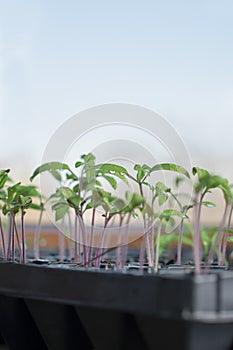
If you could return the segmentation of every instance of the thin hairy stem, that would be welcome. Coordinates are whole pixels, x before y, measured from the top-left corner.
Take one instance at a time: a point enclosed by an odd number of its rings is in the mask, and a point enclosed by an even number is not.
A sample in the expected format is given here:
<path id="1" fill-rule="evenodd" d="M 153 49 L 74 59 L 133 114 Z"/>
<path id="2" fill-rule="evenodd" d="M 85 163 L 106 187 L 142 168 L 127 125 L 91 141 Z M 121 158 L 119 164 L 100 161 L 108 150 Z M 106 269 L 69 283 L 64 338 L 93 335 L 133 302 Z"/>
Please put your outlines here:
<path id="1" fill-rule="evenodd" d="M 12 217 L 9 213 L 8 215 L 8 219 L 9 223 L 7 232 L 8 236 L 7 239 L 8 237 L 7 248 L 7 260 L 9 261 L 11 257 L 11 243 L 12 227 L 12 223 L 13 225 L 12 218 Z"/>
<path id="2" fill-rule="evenodd" d="M 26 252 L 25 231 L 24 218 L 25 212 L 24 214 L 24 209 L 22 206 L 21 211 L 21 227 L 22 243 L 22 261 L 21 261 L 24 265 L 26 261 Z"/>
<path id="3" fill-rule="evenodd" d="M 221 256 L 222 254 L 223 239 L 224 235 L 224 228 L 230 206 L 229 204 L 226 204 L 224 212 L 220 225 L 219 230 L 218 247 L 218 264 L 221 265 L 219 266 L 224 265 L 225 260 L 225 256 Z"/>
<path id="4" fill-rule="evenodd" d="M 102 247 L 104 240 L 106 229 L 109 221 L 109 217 L 108 219 L 106 216 L 104 225 L 103 229 L 99 242 L 96 253 L 97 256 L 102 256 L 103 247 L 102 249 Z M 98 257 L 95 261 L 95 267 L 99 267 L 100 263 L 100 258 Z"/>
<path id="5" fill-rule="evenodd" d="M 44 212 L 43 208 L 40 212 L 39 218 L 36 228 L 34 236 L 34 257 L 35 259 L 39 259 L 40 258 L 39 245 L 40 233 L 41 229 L 41 225 L 43 214 L 43 210 Z"/>
<path id="6" fill-rule="evenodd" d="M 162 220 L 160 220 L 158 225 L 156 241 L 156 246 L 155 261 L 155 265 L 154 269 L 157 274 L 158 271 L 159 255 L 160 242 L 161 232 L 162 224 Z"/>
<path id="7" fill-rule="evenodd" d="M 126 228 L 124 238 L 124 243 L 122 255 L 122 258 L 121 265 L 123 269 L 126 263 L 127 258 L 128 244 L 128 240 L 129 224 L 131 216 L 131 213 L 129 212 L 127 217 L 126 224 Z"/>
<path id="8" fill-rule="evenodd" d="M 122 249 L 121 248 L 122 241 L 121 243 L 121 234 L 122 226 L 124 218 L 124 216 L 120 216 L 120 219 L 118 233 L 118 241 L 116 251 L 116 261 L 115 266 L 116 270 L 119 270 L 120 266 L 120 262 L 121 252 Z"/>
<path id="9" fill-rule="evenodd" d="M 179 232 L 178 242 L 177 247 L 177 264 L 180 265 L 181 265 L 181 261 L 182 249 L 182 241 L 183 231 L 184 219 L 182 219 L 180 223 Z"/>
<path id="10" fill-rule="evenodd" d="M 94 235 L 95 218 L 95 216 L 96 208 L 93 208 L 92 213 L 91 225 L 90 240 L 89 248 L 88 261 L 91 261 L 93 252 Z"/>
<path id="11" fill-rule="evenodd" d="M 206 192 L 204 192 L 200 195 L 200 200 L 198 201 L 200 202 L 196 201 L 195 212 L 194 231 L 194 242 L 193 247 L 194 251 L 195 271 L 196 274 L 200 274 L 201 270 L 200 264 L 201 264 L 200 244 L 201 242 L 200 224 L 201 212 L 201 208 L 203 199 Z"/>
<path id="12" fill-rule="evenodd" d="M 5 240 L 3 227 L 2 222 L 1 215 L 0 217 L 0 231 L 2 243 L 2 249 L 4 261 L 8 260 L 7 259 L 6 253 Z"/>
<path id="13" fill-rule="evenodd" d="M 223 241 L 222 254 L 222 264 L 224 264 L 226 255 L 227 243 L 228 238 L 229 234 L 228 232 L 225 232 Z M 229 215 L 228 220 L 227 229 L 230 230 L 231 224 L 232 215 L 233 211 L 233 205 L 231 204 L 230 212 Z"/>
<path id="14" fill-rule="evenodd" d="M 85 226 L 82 215 L 79 214 L 78 216 L 79 222 L 80 227 L 82 236 L 83 255 L 83 261 L 86 266 L 87 259 L 87 255 L 86 238 L 86 233 Z"/>

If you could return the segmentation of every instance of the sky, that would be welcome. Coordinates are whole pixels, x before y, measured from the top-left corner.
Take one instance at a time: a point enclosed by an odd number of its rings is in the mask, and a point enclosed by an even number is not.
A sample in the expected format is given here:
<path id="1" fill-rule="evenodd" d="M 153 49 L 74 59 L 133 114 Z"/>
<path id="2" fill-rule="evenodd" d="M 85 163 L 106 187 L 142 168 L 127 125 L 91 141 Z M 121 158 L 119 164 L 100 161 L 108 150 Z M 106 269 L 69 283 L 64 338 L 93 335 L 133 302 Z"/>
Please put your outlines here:
<path id="1" fill-rule="evenodd" d="M 0 168 L 11 167 L 16 178 L 29 177 L 34 169 L 41 161 L 45 148 L 56 129 L 72 116 L 81 111 L 94 106 L 109 103 L 122 102 L 144 106 L 162 115 L 175 129 L 185 143 L 193 163 L 228 177 L 233 181 L 233 51 L 233 2 L 229 0 L 152 0 L 144 1 L 120 0 L 116 1 L 42 0 L 27 1 L 23 0 L 0 0 L 0 150 Z"/>

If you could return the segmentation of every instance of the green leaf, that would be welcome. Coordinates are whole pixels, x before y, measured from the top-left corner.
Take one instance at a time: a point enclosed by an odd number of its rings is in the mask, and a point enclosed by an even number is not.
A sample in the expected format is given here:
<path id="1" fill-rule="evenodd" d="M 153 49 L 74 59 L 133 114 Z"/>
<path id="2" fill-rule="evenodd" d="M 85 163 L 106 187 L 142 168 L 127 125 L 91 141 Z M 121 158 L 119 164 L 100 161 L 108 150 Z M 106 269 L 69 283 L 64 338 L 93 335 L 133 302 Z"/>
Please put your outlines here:
<path id="1" fill-rule="evenodd" d="M 195 206 L 193 205 L 189 204 L 191 205 L 184 205 L 183 208 L 183 212 L 187 212 L 188 210 L 193 208 Z"/>
<path id="2" fill-rule="evenodd" d="M 88 153 L 81 156 L 81 159 L 85 160 L 83 166 L 84 164 L 85 175 L 87 179 L 88 183 L 93 182 L 96 177 L 96 173 L 95 158 L 93 154 L 92 153 Z M 76 164 L 79 165 L 78 161 Z"/>
<path id="3" fill-rule="evenodd" d="M 137 171 L 136 178 L 138 183 L 141 183 L 142 179 L 144 178 L 146 173 L 142 167 L 141 165 L 137 164 L 133 167 L 135 168 L 133 169 Z"/>
<path id="4" fill-rule="evenodd" d="M 96 181 L 94 177 L 93 178 L 89 178 L 89 181 L 88 178 L 84 177 L 82 177 L 81 181 L 80 179 L 79 190 L 86 192 L 91 191 L 93 191 L 95 189 L 95 185 L 96 185 L 95 181 Z"/>
<path id="5" fill-rule="evenodd" d="M 233 230 L 232 230 L 228 228 L 224 228 L 224 230 L 223 231 L 227 233 L 233 233 Z"/>
<path id="6" fill-rule="evenodd" d="M 20 194 L 24 196 L 28 196 L 32 197 L 41 198 L 41 195 L 37 189 L 36 186 L 32 185 L 27 186 L 21 185 L 19 186 L 18 187 L 17 192 Z"/>
<path id="7" fill-rule="evenodd" d="M 131 214 L 134 219 L 138 219 L 139 217 L 138 213 L 137 212 L 133 210 Z"/>
<path id="8" fill-rule="evenodd" d="M 72 188 L 74 189 L 72 189 L 74 193 L 78 193 L 79 191 L 79 184 L 77 184 Z"/>
<path id="9" fill-rule="evenodd" d="M 95 180 L 95 186 L 97 186 L 101 187 L 102 185 L 100 181 L 99 180 Z"/>
<path id="10" fill-rule="evenodd" d="M 168 230 L 170 231 L 173 227 L 174 229 L 175 223 L 175 221 L 173 217 L 171 216 L 167 216 L 169 217 L 165 218 L 165 223 L 166 221 L 165 228 L 166 232 Z"/>
<path id="11" fill-rule="evenodd" d="M 143 163 L 142 168 L 146 173 L 149 173 L 151 169 L 151 167 L 146 164 L 144 164 Z"/>
<path id="12" fill-rule="evenodd" d="M 75 168 L 77 168 L 83 165 L 84 163 L 80 161 L 77 161 L 75 164 Z"/>
<path id="13" fill-rule="evenodd" d="M 99 188 L 97 188 L 93 191 L 92 196 L 93 207 L 101 206 L 105 211 L 105 213 L 115 213 L 119 212 L 119 208 L 115 206 L 117 206 L 119 204 L 118 199 L 117 197 L 110 195 L 112 194 Z"/>
<path id="14" fill-rule="evenodd" d="M 203 205 L 207 207 L 216 207 L 216 204 L 214 202 L 206 201 L 202 201 L 202 205 Z"/>
<path id="15" fill-rule="evenodd" d="M 171 219 L 169 218 L 172 216 L 177 216 L 183 219 L 186 219 L 187 217 L 188 216 L 184 214 L 177 210 L 173 209 L 165 209 L 162 213 L 161 212 L 159 216 L 160 220 L 166 219 L 165 220 Z"/>
<path id="16" fill-rule="evenodd" d="M 227 178 L 226 180 L 225 178 L 226 182 L 227 183 L 220 185 L 220 189 L 222 190 L 225 200 L 228 203 L 232 203 L 233 201 L 233 194 L 231 188 L 231 187 L 228 183 Z"/>
<path id="17" fill-rule="evenodd" d="M 150 171 L 150 173 L 155 172 L 153 171 L 164 170 L 176 172 L 185 176 L 188 178 L 190 178 L 190 176 L 187 170 L 183 167 L 179 165 L 170 163 L 161 163 L 163 164 L 158 164 L 152 167 Z"/>
<path id="18" fill-rule="evenodd" d="M 112 187 L 112 188 L 116 190 L 117 186 L 117 181 L 112 177 L 107 175 L 103 175 L 103 177 L 106 181 L 110 182 L 109 183 Z"/>
<path id="19" fill-rule="evenodd" d="M 68 197 L 67 201 L 71 207 L 72 207 L 76 210 L 79 210 L 81 201 L 82 201 L 82 198 L 81 198 L 77 196 L 73 196 L 69 198 Z"/>
<path id="20" fill-rule="evenodd" d="M 0 170 L 0 189 L 4 187 L 5 183 L 7 182 L 9 178 L 8 174 L 10 170 L 8 169 L 6 170 Z"/>
<path id="21" fill-rule="evenodd" d="M 102 194 L 102 190 L 100 189 L 94 189 L 92 193 L 92 198 L 93 206 L 96 207 L 100 205 L 101 205 L 103 196 Z"/>
<path id="22" fill-rule="evenodd" d="M 155 186 L 154 186 L 149 183 L 145 181 L 143 181 L 143 185 L 148 186 L 151 191 L 154 192 L 155 190 Z"/>
<path id="23" fill-rule="evenodd" d="M 112 206 L 116 213 L 117 212 L 121 212 L 126 206 L 126 205 L 125 201 L 119 198 L 118 198 L 114 200 L 113 199 Z"/>
<path id="24" fill-rule="evenodd" d="M 155 188 L 156 188 L 156 192 L 158 196 L 159 204 L 160 206 L 164 204 L 167 201 L 168 197 L 168 192 L 170 192 L 170 189 L 161 182 L 157 182 Z"/>
<path id="25" fill-rule="evenodd" d="M 94 165 L 95 160 L 95 156 L 91 153 L 87 153 L 89 154 L 83 154 L 81 157 L 81 159 L 83 159 L 85 163 L 91 165 L 89 164 Z M 76 162 L 77 166 L 79 162 Z"/>
<path id="26" fill-rule="evenodd" d="M 7 197 L 6 192 L 4 190 L 0 190 L 0 200 L 1 200 L 5 201 Z"/>
<path id="27" fill-rule="evenodd" d="M 67 173 L 65 174 L 66 180 L 68 180 L 77 181 L 78 179 L 78 178 L 73 172 L 71 173 Z"/>
<path id="28" fill-rule="evenodd" d="M 204 169 L 197 167 L 193 167 L 192 169 L 192 173 L 195 177 L 196 173 L 198 177 L 199 182 L 200 181 L 204 178 L 208 177 L 210 175 L 208 171 Z"/>
<path id="29" fill-rule="evenodd" d="M 129 204 L 132 210 L 133 209 L 134 209 L 140 206 L 144 203 L 144 197 L 137 193 L 133 193 L 130 204 Z"/>
<path id="30" fill-rule="evenodd" d="M 7 199 L 7 203 L 10 204 L 13 200 L 15 194 L 16 194 L 21 183 L 19 182 L 14 185 L 7 188 L 7 192 L 8 194 Z"/>
<path id="31" fill-rule="evenodd" d="M 113 174 L 118 173 L 127 174 L 127 170 L 122 166 L 114 164 L 109 163 L 105 163 L 101 165 L 100 164 L 99 171 L 103 174 L 107 174 L 105 173 Z"/>
<path id="32" fill-rule="evenodd" d="M 42 206 L 40 203 L 40 205 L 33 203 L 31 203 L 30 206 L 30 208 L 36 210 L 40 210 L 38 211 L 44 210 L 43 204 Z"/>
<path id="33" fill-rule="evenodd" d="M 3 174 L 0 179 L 0 188 L 3 188 L 6 182 L 7 182 L 8 176 L 7 174 Z"/>
<path id="34" fill-rule="evenodd" d="M 0 177 L 6 173 L 8 174 L 10 171 L 10 169 L 3 169 L 5 170 L 0 170 Z"/>
<path id="35" fill-rule="evenodd" d="M 18 200 L 21 206 L 24 207 L 28 207 L 32 202 L 32 198 L 28 196 L 19 195 L 18 198 Z"/>
<path id="36" fill-rule="evenodd" d="M 51 170 L 51 174 L 56 180 L 60 182 L 62 180 L 61 173 L 60 175 L 59 171 L 55 170 Z"/>
<path id="37" fill-rule="evenodd" d="M 74 196 L 75 195 L 74 191 L 69 188 L 70 187 L 63 186 L 61 187 L 60 187 L 58 191 L 60 192 L 58 193 L 62 196 L 61 197 L 66 199 Z"/>
<path id="38" fill-rule="evenodd" d="M 85 207 L 85 211 L 91 209 L 95 208 L 94 207 L 94 203 L 93 202 L 89 202 Z"/>
<path id="39" fill-rule="evenodd" d="M 55 212 L 55 220 L 57 221 L 61 219 L 68 213 L 69 209 L 70 208 L 68 204 L 64 203 L 57 203 L 53 205 L 52 208 Z"/>
<path id="40" fill-rule="evenodd" d="M 105 163 L 98 166 L 98 174 L 100 175 L 104 175 L 109 174 L 117 177 L 126 183 L 128 183 L 127 178 L 126 180 L 126 175 L 128 174 L 127 170 L 122 166 L 114 164 L 109 163 Z"/>
<path id="41" fill-rule="evenodd" d="M 125 205 L 124 212 L 131 212 L 135 209 L 140 207 L 144 202 L 144 197 L 137 193 L 132 193 L 128 191 L 125 192 L 126 201 L 127 205 Z"/>
<path id="42" fill-rule="evenodd" d="M 225 191 L 224 193 L 226 193 L 228 184 L 226 179 L 216 175 L 205 175 L 207 176 L 203 176 L 199 181 L 200 182 L 196 184 L 195 189 L 196 192 L 199 192 L 205 189 L 206 192 L 210 190 L 211 189 L 219 187 L 219 188 L 223 190 L 224 187 Z"/>
<path id="43" fill-rule="evenodd" d="M 54 171 L 61 170 L 67 170 L 71 173 L 73 174 L 73 173 L 67 164 L 59 162 L 49 162 L 44 164 L 43 164 L 35 169 L 35 170 L 30 178 L 30 182 L 31 181 L 37 176 L 42 173 L 47 171 L 54 175 Z"/>
<path id="44" fill-rule="evenodd" d="M 124 173 L 118 172 L 117 171 L 114 175 L 120 179 L 128 185 L 128 181 Z"/>
<path id="45" fill-rule="evenodd" d="M 6 204 L 5 203 L 2 207 L 2 211 L 3 215 L 6 215 L 9 211 L 9 210 Z"/>

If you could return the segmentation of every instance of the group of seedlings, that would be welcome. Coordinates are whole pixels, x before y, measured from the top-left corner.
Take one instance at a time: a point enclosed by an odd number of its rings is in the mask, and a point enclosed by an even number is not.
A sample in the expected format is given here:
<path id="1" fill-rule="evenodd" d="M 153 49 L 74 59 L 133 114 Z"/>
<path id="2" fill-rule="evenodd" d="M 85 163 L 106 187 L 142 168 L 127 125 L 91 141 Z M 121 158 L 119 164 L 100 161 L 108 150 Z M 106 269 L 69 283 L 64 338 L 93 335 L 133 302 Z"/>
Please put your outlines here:
<path id="1" fill-rule="evenodd" d="M 40 258 L 39 244 L 40 240 L 40 228 L 43 214 L 48 207 L 54 215 L 54 219 L 60 226 L 60 245 L 64 248 L 64 236 L 68 236 L 69 252 L 69 260 L 85 267 L 100 267 L 102 259 L 110 252 L 116 252 L 112 264 L 116 270 L 123 270 L 127 264 L 129 230 L 139 221 L 141 225 L 139 263 L 140 271 L 146 263 L 150 270 L 157 272 L 159 268 L 159 257 L 163 249 L 171 242 L 176 242 L 176 264 L 181 265 L 182 247 L 184 243 L 191 245 L 193 250 L 193 261 L 197 275 L 204 269 L 208 269 L 215 260 L 220 267 L 226 264 L 227 243 L 232 239 L 231 219 L 233 210 L 233 192 L 228 180 L 198 167 L 193 167 L 191 175 L 184 167 L 176 164 L 164 163 L 152 166 L 136 164 L 131 171 L 120 165 L 109 163 L 97 164 L 93 154 L 89 153 L 81 156 L 80 161 L 75 162 L 74 169 L 62 162 L 51 162 L 43 164 L 36 169 L 30 178 L 30 184 L 13 183 L 9 175 L 10 169 L 0 170 L 0 227 L 2 260 L 7 261 L 18 261 L 22 263 L 26 263 L 26 243 L 25 220 L 26 215 L 29 210 L 36 210 L 40 212 L 39 221 L 35 228 L 34 241 L 34 256 L 36 260 Z M 201 216 L 203 206 L 214 207 L 215 203 L 209 200 L 210 192 L 217 189 L 221 191 L 224 204 L 224 209 L 219 225 L 209 231 L 202 225 Z M 38 176 L 48 175 L 56 181 L 56 190 L 46 198 L 32 182 Z M 108 244 L 111 227 L 117 237 L 115 245 Z M 162 175 L 164 180 L 169 172 L 170 181 L 162 181 L 158 180 Z M 188 188 L 187 193 L 183 193 L 183 188 Z M 63 260 L 64 256 L 59 257 Z"/>

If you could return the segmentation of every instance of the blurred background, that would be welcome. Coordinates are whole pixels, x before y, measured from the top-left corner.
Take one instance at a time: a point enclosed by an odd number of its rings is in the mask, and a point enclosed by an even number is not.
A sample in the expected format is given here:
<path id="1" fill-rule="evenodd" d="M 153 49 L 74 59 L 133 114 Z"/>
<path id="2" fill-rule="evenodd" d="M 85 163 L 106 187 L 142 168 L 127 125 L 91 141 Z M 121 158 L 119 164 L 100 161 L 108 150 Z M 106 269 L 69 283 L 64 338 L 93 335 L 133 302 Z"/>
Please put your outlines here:
<path id="1" fill-rule="evenodd" d="M 166 118 L 183 140 L 190 155 L 192 163 L 233 180 L 233 140 L 232 136 L 233 122 L 233 2 L 229 0 L 178 0 L 152 1 L 122 0 L 114 1 L 38 0 L 0 0 L 0 150 L 0 168 L 11 168 L 13 179 L 27 181 L 34 168 L 40 164 L 44 150 L 55 130 L 70 117 L 78 112 L 96 105 L 115 102 L 122 102 L 140 105 L 153 110 Z M 213 208 L 212 215 L 207 217 L 209 221 L 214 221 L 218 212 Z"/>

